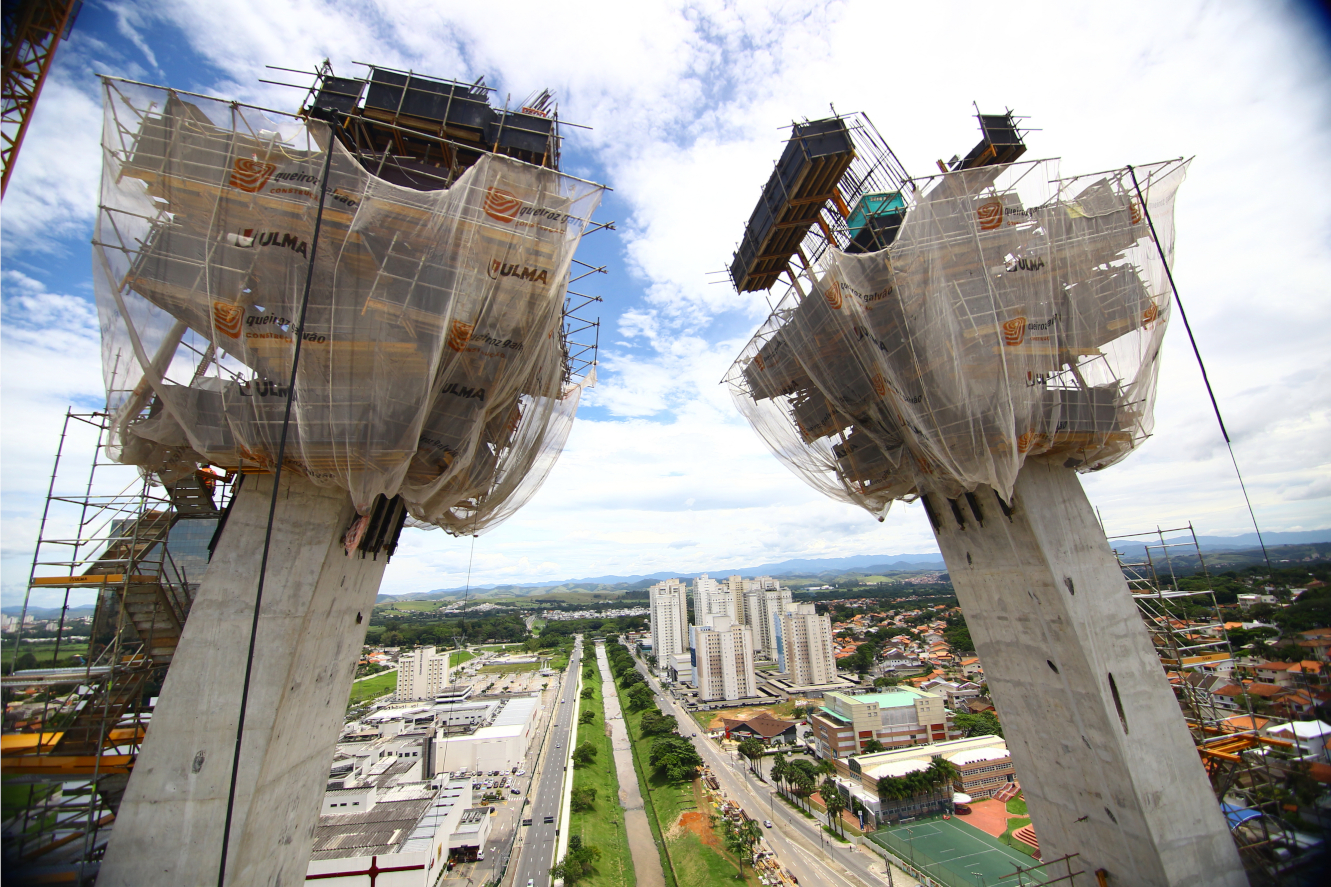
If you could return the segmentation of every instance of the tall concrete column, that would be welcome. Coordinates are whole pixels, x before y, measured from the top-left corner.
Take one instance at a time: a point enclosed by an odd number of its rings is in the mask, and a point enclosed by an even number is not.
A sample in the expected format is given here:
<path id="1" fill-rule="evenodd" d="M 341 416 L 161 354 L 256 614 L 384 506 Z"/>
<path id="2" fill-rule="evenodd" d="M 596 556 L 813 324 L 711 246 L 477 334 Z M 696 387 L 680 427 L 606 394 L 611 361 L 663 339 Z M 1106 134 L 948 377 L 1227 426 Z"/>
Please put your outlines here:
<path id="1" fill-rule="evenodd" d="M 333 752 L 385 561 L 346 555 L 341 539 L 355 512 L 345 490 L 321 488 L 290 474 L 283 476 L 273 530 L 237 782 L 227 866 L 226 885 L 302 885 Z M 117 816 L 98 882 L 101 887 L 216 885 L 253 606 L 273 481 L 267 474 L 245 478 L 190 614 Z"/>
<path id="2" fill-rule="evenodd" d="M 1103 868 L 1109 884 L 1157 887 L 1210 887 L 1248 884 L 1238 854 L 1176 702 L 1120 570 L 1074 471 L 1039 460 L 1029 460 L 1019 474 L 1009 514 L 989 487 L 953 501 L 929 496 L 936 536 L 985 671 L 1045 860 L 1075 853 L 1088 876 Z"/>

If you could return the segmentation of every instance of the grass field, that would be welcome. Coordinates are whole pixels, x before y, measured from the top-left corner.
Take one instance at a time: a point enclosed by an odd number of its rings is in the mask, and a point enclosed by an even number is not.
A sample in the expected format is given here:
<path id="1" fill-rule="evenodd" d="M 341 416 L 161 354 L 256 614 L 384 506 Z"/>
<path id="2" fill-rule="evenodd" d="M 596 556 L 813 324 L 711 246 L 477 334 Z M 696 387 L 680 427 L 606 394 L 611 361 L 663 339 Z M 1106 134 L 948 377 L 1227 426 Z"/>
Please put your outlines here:
<path id="1" fill-rule="evenodd" d="M 530 629 L 535 635 L 539 635 L 540 632 L 547 623 L 547 620 L 539 616 L 533 618 Z"/>
<path id="2" fill-rule="evenodd" d="M 644 741 L 639 727 L 643 712 L 629 712 L 625 695 L 621 688 L 619 696 L 626 723 L 629 728 L 639 780 L 653 833 L 659 842 L 664 835 L 665 856 L 663 860 L 668 886 L 672 879 L 681 887 L 703 884 L 736 883 L 739 864 L 735 857 L 725 850 L 722 835 L 709 821 L 713 809 L 699 808 L 700 798 L 692 784 L 678 785 L 667 782 L 661 775 L 647 771 L 650 741 Z M 743 868 L 745 887 L 761 887 L 761 882 L 747 863 Z M 688 724 L 681 724 L 681 730 L 687 730 Z"/>
<path id="3" fill-rule="evenodd" d="M 1031 858 L 1010 848 L 976 828 L 956 819 L 931 818 L 897 826 L 884 828 L 872 833 L 869 838 L 932 878 L 951 887 L 1016 887 L 1022 880 L 1026 885 L 1038 884 L 1048 880 L 1050 876 L 1041 870 L 1018 877 L 1016 869 L 1030 867 L 1036 863 Z"/>
<path id="4" fill-rule="evenodd" d="M 468 650 L 455 650 L 450 652 L 450 658 L 449 667 L 451 668 L 466 663 L 472 659 L 476 658 L 476 654 Z"/>
<path id="5" fill-rule="evenodd" d="M 591 766 L 575 769 L 573 788 L 590 787 L 596 790 L 595 810 L 570 813 L 569 833 L 582 835 L 584 844 L 599 847 L 602 855 L 595 868 L 595 873 L 583 881 L 589 887 L 632 887 L 636 883 L 631 855 L 625 836 L 622 811 L 618 803 L 619 786 L 613 762 L 613 753 L 610 739 L 606 734 L 599 671 L 597 676 L 583 682 L 583 688 L 593 688 L 594 694 L 590 700 L 580 699 L 579 715 L 584 711 L 592 711 L 596 716 L 592 723 L 578 726 L 577 746 L 589 741 L 597 750 L 597 757 Z"/>
<path id="6" fill-rule="evenodd" d="M 348 705 L 353 706 L 363 704 L 395 690 L 397 683 L 397 671 L 390 671 L 352 684 Z"/>
<path id="7" fill-rule="evenodd" d="M 1017 816 L 1026 816 L 1028 812 L 1027 804 L 1022 797 L 1009 799 L 1006 803 L 1006 810 L 1010 815 Z"/>
<path id="8" fill-rule="evenodd" d="M 31 653 L 39 662 L 35 667 L 52 667 L 55 650 L 55 639 L 32 643 L 21 643 L 17 654 L 21 659 L 24 654 Z M 85 641 L 61 641 L 59 651 L 59 661 L 71 665 L 78 664 L 73 661 L 74 656 L 86 656 L 89 642 Z M 7 639 L 4 655 L 4 660 L 7 666 L 14 652 L 13 643 Z"/>

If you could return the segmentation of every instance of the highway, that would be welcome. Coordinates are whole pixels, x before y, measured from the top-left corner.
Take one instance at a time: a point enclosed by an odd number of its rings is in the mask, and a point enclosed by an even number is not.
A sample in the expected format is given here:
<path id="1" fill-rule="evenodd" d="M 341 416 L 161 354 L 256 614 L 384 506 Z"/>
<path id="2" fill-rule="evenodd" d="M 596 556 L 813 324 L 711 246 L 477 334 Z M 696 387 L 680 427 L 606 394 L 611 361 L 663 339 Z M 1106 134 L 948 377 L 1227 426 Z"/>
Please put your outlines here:
<path id="1" fill-rule="evenodd" d="M 776 798 L 770 785 L 757 782 L 707 737 L 700 735 L 691 740 L 730 799 L 740 804 L 752 819 L 773 821 L 776 828 L 764 829 L 764 837 L 782 865 L 796 876 L 801 887 L 824 884 L 828 887 L 886 887 L 889 883 L 880 857 L 822 836 L 821 828 Z M 640 661 L 635 662 L 655 693 L 662 712 L 676 716 L 681 734 L 690 735 L 696 722 L 679 703 L 663 691 L 661 686 Z M 916 882 L 899 871 L 894 871 L 893 887 L 905 887 Z"/>
<path id="2" fill-rule="evenodd" d="M 527 802 L 520 814 L 518 827 L 523 841 L 516 863 L 512 866 L 514 887 L 525 887 L 530 882 L 536 887 L 547 887 L 551 884 L 550 869 L 554 864 L 563 794 L 566 761 L 570 743 L 575 737 L 574 711 L 582 652 L 582 641 L 579 635 L 562 680 L 559 697 L 539 763 L 540 773 L 528 789 Z M 525 827 L 519 824 L 528 820 L 533 824 Z"/>

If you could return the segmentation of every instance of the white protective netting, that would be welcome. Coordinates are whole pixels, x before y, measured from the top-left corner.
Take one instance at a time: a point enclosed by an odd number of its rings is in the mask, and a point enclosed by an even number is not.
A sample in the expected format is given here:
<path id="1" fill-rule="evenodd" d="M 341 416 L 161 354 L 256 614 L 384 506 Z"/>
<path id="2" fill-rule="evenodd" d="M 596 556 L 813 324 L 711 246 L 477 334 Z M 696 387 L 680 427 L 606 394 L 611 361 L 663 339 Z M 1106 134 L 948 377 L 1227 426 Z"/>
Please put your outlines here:
<path id="1" fill-rule="evenodd" d="M 1056 161 L 1044 160 L 951 173 L 922 180 L 896 242 L 885 251 L 857 254 L 828 249 L 816 274 L 799 279 L 734 363 L 727 380 L 738 407 L 780 459 L 812 487 L 883 517 L 892 501 L 933 490 L 951 498 L 986 484 L 1008 499 L 1024 459 L 1041 455 L 1082 471 L 1101 469 L 1122 459 L 1151 432 L 1159 353 L 1172 305 L 1166 273 L 1127 169 L 1060 179 Z M 1173 200 L 1188 163 L 1174 160 L 1134 168 L 1166 258 L 1173 259 Z"/>
<path id="2" fill-rule="evenodd" d="M 163 475 L 201 461 L 236 470 L 271 470 L 276 459 L 297 333 L 303 337 L 285 464 L 318 483 L 346 488 L 363 514 L 378 496 L 402 495 L 414 519 L 459 533 L 478 533 L 506 518 L 535 492 L 564 445 L 586 378 L 567 378 L 561 326 L 570 262 L 604 188 L 547 169 L 486 154 L 446 190 L 423 192 L 394 186 L 371 175 L 335 140 L 326 124 L 120 81 L 106 80 L 101 201 L 94 242 L 94 275 L 103 341 L 103 365 L 117 458 Z M 296 329 L 312 251 L 316 253 L 305 325 Z M 327 189 L 316 251 L 312 247 L 326 158 Z"/>

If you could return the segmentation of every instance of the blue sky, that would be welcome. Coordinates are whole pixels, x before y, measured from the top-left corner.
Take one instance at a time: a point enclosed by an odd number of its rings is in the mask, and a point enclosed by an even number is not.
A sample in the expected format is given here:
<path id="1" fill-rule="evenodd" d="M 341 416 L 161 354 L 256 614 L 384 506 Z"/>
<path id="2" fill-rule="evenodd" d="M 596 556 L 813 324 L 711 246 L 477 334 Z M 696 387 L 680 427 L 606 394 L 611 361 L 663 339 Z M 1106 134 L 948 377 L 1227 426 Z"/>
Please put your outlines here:
<path id="1" fill-rule="evenodd" d="M 603 297 L 599 385 L 586 397 L 564 456 L 528 508 L 475 543 L 473 582 L 535 581 L 614 573 L 714 570 L 788 558 L 934 550 L 919 506 L 896 506 L 882 525 L 859 509 L 822 499 L 777 463 L 733 409 L 719 379 L 768 309 L 760 294 L 739 295 L 708 272 L 725 268 L 792 119 L 823 116 L 829 107 L 867 112 L 909 170 L 924 171 L 977 141 L 972 104 L 1029 115 L 1031 156 L 1060 156 L 1066 174 L 1196 154 L 1179 196 L 1176 275 L 1265 530 L 1331 527 L 1331 370 L 1329 354 L 1331 248 L 1331 59 L 1324 25 L 1306 5 L 1256 2 L 983 5 L 959 3 L 616 3 L 394 4 L 86 0 L 71 39 L 62 45 L 3 205 L 3 386 L 0 407 L 0 507 L 4 604 L 21 599 L 52 452 L 66 404 L 97 407 L 102 398 L 88 243 L 97 202 L 100 72 L 294 111 L 300 94 L 258 80 L 294 78 L 263 65 L 308 69 L 327 57 L 342 74 L 364 61 L 488 83 L 517 100 L 545 86 L 557 92 L 563 117 L 594 128 L 567 131 L 565 170 L 613 186 L 597 217 L 619 228 L 587 238 L 578 257 L 611 270 L 583 284 Z M 1122 465 L 1083 480 L 1112 533 L 1193 522 L 1208 535 L 1247 532 L 1247 514 L 1178 321 L 1167 337 L 1155 437 Z M 383 587 L 396 594 L 462 584 L 472 545 L 439 532 L 408 531 Z"/>

